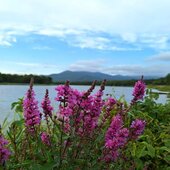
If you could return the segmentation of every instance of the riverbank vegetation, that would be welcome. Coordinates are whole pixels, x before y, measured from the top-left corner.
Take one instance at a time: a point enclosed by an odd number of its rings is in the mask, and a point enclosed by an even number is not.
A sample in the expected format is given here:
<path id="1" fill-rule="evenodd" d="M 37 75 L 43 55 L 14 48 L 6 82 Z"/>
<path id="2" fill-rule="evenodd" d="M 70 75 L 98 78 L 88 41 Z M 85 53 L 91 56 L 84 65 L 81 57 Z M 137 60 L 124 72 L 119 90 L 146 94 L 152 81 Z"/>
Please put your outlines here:
<path id="1" fill-rule="evenodd" d="M 47 76 L 39 75 L 31 75 L 33 74 L 27 75 L 7 74 L 4 74 L 0 73 L 0 84 L 29 84 L 31 77 L 34 77 L 35 83 L 38 84 L 64 84 L 65 82 L 58 81 L 58 82 L 53 81 L 51 77 Z M 150 85 L 160 88 L 162 87 L 162 89 L 166 87 L 170 86 L 170 74 L 168 74 L 168 75 L 162 78 L 154 79 L 149 79 L 145 80 L 145 82 L 146 84 L 152 86 Z M 130 80 L 109 80 L 106 85 L 111 86 L 133 86 L 136 80 L 134 79 Z M 90 81 L 80 81 L 76 82 L 71 82 L 72 85 L 91 85 L 92 82 Z M 98 85 L 99 85 L 103 82 L 99 81 L 95 83 Z"/>
<path id="2" fill-rule="evenodd" d="M 116 99 L 111 96 L 105 99 L 102 98 L 106 82 L 102 82 L 98 92 L 96 94 L 92 94 L 96 84 L 95 81 L 88 90 L 84 92 L 80 92 L 70 86 L 68 81 L 63 85 L 56 86 L 56 103 L 60 106 L 56 112 L 51 105 L 50 96 L 47 89 L 40 107 L 36 99 L 33 87 L 33 81 L 31 81 L 27 94 L 24 98 L 12 104 L 17 119 L 13 120 L 7 128 L 7 120 L 5 120 L 0 129 L 0 166 L 2 169 L 31 170 L 81 170 L 101 170 L 105 169 L 122 170 L 170 170 L 170 103 L 162 104 L 157 104 L 156 101 L 158 94 L 154 94 L 147 90 L 144 81 L 139 79 L 135 84 L 132 94 L 133 98 L 129 104 L 122 98 Z"/>
<path id="3" fill-rule="evenodd" d="M 52 83 L 52 79 L 50 77 L 41 75 L 31 75 L 33 74 L 28 75 L 24 75 L 10 74 L 4 74 L 0 73 L 0 84 L 29 84 L 31 78 L 34 77 L 34 81 L 35 80 L 37 84 L 50 84 Z"/>
<path id="4" fill-rule="evenodd" d="M 163 92 L 169 92 L 170 94 L 170 85 L 148 85 L 149 88 L 156 89 Z"/>

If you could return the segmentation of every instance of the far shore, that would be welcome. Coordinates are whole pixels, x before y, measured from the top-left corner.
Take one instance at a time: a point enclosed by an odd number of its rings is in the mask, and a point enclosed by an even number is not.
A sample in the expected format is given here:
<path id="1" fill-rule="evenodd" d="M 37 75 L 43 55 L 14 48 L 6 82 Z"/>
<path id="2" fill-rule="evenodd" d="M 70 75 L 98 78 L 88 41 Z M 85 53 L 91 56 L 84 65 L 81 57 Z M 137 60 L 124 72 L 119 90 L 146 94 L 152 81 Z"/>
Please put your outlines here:
<path id="1" fill-rule="evenodd" d="M 148 88 L 155 89 L 160 91 L 159 94 L 169 94 L 170 92 L 170 85 L 149 85 L 151 84 L 147 85 Z M 91 82 L 70 82 L 70 85 L 74 85 L 85 86 L 89 86 L 93 83 Z M 44 84 L 36 83 L 33 85 L 38 86 L 52 86 L 62 84 L 64 84 L 64 82 L 54 82 L 56 83 L 52 83 Z M 22 85 L 20 86 L 24 85 L 28 85 L 29 87 L 29 83 L 0 83 L 0 85 Z M 107 85 L 106 83 L 106 86 L 110 86 L 125 87 L 134 87 L 130 85 L 117 85 L 119 84 L 115 85 Z M 96 86 L 100 85 L 101 82 L 98 82 L 96 85 L 98 85 Z"/>
<path id="2" fill-rule="evenodd" d="M 166 94 L 170 93 L 170 85 L 147 85 L 148 88 L 150 88 L 158 90 L 165 94 Z"/>

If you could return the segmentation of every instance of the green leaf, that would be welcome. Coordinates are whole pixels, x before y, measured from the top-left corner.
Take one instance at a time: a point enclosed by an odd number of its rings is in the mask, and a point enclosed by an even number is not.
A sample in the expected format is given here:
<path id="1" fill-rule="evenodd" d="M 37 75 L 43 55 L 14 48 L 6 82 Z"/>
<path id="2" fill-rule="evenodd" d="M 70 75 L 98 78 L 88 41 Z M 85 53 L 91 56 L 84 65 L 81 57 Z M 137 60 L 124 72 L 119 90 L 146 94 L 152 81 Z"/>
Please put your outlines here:
<path id="1" fill-rule="evenodd" d="M 132 151 L 131 152 L 133 157 L 137 156 L 136 155 L 136 143 L 133 143 L 132 147 Z"/>
<path id="2" fill-rule="evenodd" d="M 159 150 L 168 151 L 166 152 L 170 153 L 170 148 L 168 148 L 165 146 L 161 147 L 160 146 Z"/>
<path id="3" fill-rule="evenodd" d="M 170 163 L 170 155 L 168 155 L 163 159 Z"/>
<path id="4" fill-rule="evenodd" d="M 143 164 L 142 160 L 138 159 L 135 159 L 136 167 L 137 170 L 142 170 L 144 166 L 144 162 Z"/>
<path id="5" fill-rule="evenodd" d="M 152 157 L 152 158 L 155 157 L 155 149 L 152 145 L 148 144 L 147 145 L 148 155 Z"/>
<path id="6" fill-rule="evenodd" d="M 170 139 L 165 139 L 164 142 L 165 146 L 169 148 L 170 148 Z"/>
<path id="7" fill-rule="evenodd" d="M 140 158 L 146 155 L 146 150 L 145 152 L 146 146 L 145 145 L 141 145 L 138 149 L 136 154 L 137 158 Z"/>

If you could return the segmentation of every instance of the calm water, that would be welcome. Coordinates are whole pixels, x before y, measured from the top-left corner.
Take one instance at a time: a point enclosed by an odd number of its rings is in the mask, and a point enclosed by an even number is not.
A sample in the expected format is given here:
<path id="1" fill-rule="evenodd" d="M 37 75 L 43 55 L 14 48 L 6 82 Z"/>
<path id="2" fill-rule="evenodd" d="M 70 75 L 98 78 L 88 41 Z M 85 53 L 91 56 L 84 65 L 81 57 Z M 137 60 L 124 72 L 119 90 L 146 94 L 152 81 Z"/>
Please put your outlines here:
<path id="1" fill-rule="evenodd" d="M 12 103 L 18 100 L 18 98 L 19 98 L 23 97 L 26 92 L 28 88 L 28 86 L 26 85 L 0 85 L 0 121 L 1 123 L 8 114 L 10 120 L 13 116 L 13 112 L 11 110 L 11 103 Z M 128 102 L 131 101 L 132 97 L 132 92 L 133 88 L 131 87 L 106 87 L 104 94 L 105 95 L 109 94 L 113 94 L 116 98 L 118 98 L 123 95 L 125 95 L 125 98 Z M 49 89 L 50 99 L 51 97 L 52 104 L 54 107 L 57 106 L 56 101 L 55 103 L 54 99 L 56 96 L 56 91 L 54 90 L 56 86 L 34 86 L 34 88 L 36 95 L 37 100 L 38 98 L 39 104 L 42 100 L 46 89 Z M 71 86 L 79 90 L 83 91 L 88 89 L 90 87 L 88 86 Z M 166 95 L 160 95 L 158 102 L 163 103 L 165 103 L 167 99 Z M 96 92 L 99 88 L 100 87 L 95 87 L 97 88 L 93 91 Z"/>

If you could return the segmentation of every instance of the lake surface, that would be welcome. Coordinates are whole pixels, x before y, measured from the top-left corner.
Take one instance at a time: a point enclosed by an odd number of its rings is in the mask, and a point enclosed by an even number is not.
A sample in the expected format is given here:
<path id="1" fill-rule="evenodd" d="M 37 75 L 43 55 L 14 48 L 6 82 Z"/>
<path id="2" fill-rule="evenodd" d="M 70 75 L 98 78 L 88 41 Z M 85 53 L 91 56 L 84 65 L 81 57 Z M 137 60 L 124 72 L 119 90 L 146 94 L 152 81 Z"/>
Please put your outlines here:
<path id="1" fill-rule="evenodd" d="M 27 91 L 29 87 L 28 85 L 0 85 L 0 122 L 2 122 L 7 115 L 9 120 L 13 118 L 13 111 L 11 111 L 11 103 L 12 103 L 18 100 L 18 98 L 20 98 L 24 96 Z M 126 100 L 129 102 L 131 101 L 132 97 L 132 95 L 133 87 L 112 87 L 108 86 L 105 88 L 104 95 L 107 96 L 107 94 L 113 94 L 117 99 L 123 95 L 124 95 Z M 55 86 L 34 86 L 35 94 L 36 92 L 36 97 L 40 104 L 44 96 L 46 88 L 47 90 L 48 88 L 49 92 L 50 98 L 54 107 L 57 108 L 57 104 L 54 99 L 56 96 Z M 167 99 L 167 96 L 165 95 L 160 95 L 160 96 L 157 102 L 161 103 L 165 103 Z M 90 87 L 88 86 L 72 86 L 72 87 L 82 91 L 88 90 L 87 89 Z M 94 93 L 99 89 L 99 86 L 96 86 Z"/>

